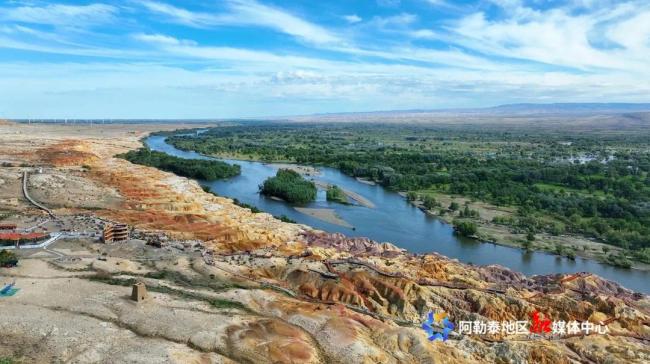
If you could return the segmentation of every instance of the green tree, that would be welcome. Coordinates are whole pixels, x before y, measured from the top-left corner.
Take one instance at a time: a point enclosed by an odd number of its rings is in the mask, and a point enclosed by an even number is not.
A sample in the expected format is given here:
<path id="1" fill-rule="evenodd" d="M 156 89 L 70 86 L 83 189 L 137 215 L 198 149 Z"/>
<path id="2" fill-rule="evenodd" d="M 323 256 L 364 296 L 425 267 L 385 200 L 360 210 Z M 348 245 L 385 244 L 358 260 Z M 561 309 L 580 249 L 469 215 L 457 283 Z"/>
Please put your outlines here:
<path id="1" fill-rule="evenodd" d="M 280 169 L 276 174 L 276 176 L 268 178 L 261 187 L 260 192 L 265 195 L 278 197 L 290 203 L 303 204 L 315 200 L 317 192 L 316 186 L 313 182 L 305 180 L 300 174 L 292 170 L 284 169 Z"/>
<path id="2" fill-rule="evenodd" d="M 431 196 L 427 195 L 424 198 L 423 204 L 424 206 L 427 210 L 431 210 L 435 208 L 438 204 L 435 198 Z"/>
<path id="3" fill-rule="evenodd" d="M 571 248 L 566 249 L 565 253 L 564 251 L 566 257 L 571 260 L 575 260 L 576 256 L 576 251 L 575 247 L 571 247 Z"/>
<path id="4" fill-rule="evenodd" d="M 0 253 L 0 267 L 12 267 L 17 265 L 18 263 L 18 258 L 14 252 L 9 250 L 1 250 Z"/>
<path id="5" fill-rule="evenodd" d="M 342 189 L 335 185 L 332 185 L 327 188 L 326 194 L 326 198 L 327 200 L 344 204 L 349 204 L 347 197 Z"/>
<path id="6" fill-rule="evenodd" d="M 414 191 L 409 191 L 406 197 L 408 201 L 415 201 L 419 198 L 418 197 L 417 193 L 413 192 Z"/>
<path id="7" fill-rule="evenodd" d="M 470 221 L 458 219 L 457 219 L 455 220 L 454 221 L 454 228 L 456 232 L 463 236 L 475 236 L 478 231 L 477 225 L 474 223 Z"/>
<path id="8" fill-rule="evenodd" d="M 206 180 L 209 181 L 233 177 L 240 174 L 240 165 L 231 165 L 221 161 L 211 160 L 187 159 L 172 156 L 162 152 L 152 151 L 148 148 L 141 148 L 117 156 L 124 159 L 132 163 L 154 167 L 166 171 L 174 173 L 181 176 Z"/>

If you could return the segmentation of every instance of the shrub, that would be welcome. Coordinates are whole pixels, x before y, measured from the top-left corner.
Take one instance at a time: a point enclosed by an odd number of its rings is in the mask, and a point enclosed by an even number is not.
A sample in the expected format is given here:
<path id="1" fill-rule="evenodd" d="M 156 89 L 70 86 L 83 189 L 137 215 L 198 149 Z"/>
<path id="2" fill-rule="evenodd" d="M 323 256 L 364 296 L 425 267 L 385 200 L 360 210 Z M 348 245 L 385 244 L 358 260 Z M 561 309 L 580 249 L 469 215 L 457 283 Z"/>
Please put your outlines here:
<path id="1" fill-rule="evenodd" d="M 4 250 L 0 251 L 0 267 L 12 267 L 17 265 L 18 263 L 18 259 L 14 252 L 12 251 L 7 250 Z"/>
<path id="2" fill-rule="evenodd" d="M 475 223 L 474 223 L 470 221 L 462 220 L 458 220 L 458 219 L 454 221 L 454 228 L 456 232 L 463 236 L 473 236 L 477 233 L 478 229 Z"/>

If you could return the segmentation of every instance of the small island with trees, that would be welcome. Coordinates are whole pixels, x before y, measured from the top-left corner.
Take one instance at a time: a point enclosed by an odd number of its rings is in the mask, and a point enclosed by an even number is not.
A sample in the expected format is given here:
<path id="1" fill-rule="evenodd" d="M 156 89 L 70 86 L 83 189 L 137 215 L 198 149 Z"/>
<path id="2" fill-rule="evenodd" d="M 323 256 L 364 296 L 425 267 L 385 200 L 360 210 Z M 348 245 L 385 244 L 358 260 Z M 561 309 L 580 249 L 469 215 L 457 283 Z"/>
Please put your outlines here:
<path id="1" fill-rule="evenodd" d="M 329 201 L 335 202 L 343 204 L 350 204 L 350 203 L 345 193 L 342 189 L 335 185 L 329 185 L 326 191 L 326 199 Z"/>
<path id="2" fill-rule="evenodd" d="M 194 178 L 210 181 L 234 177 L 240 174 L 240 165 L 233 165 L 220 161 L 214 160 L 186 159 L 172 156 L 162 152 L 153 151 L 148 148 L 140 148 L 117 156 L 132 163 L 154 167 L 169 172 L 185 177 Z"/>
<path id="3" fill-rule="evenodd" d="M 268 178 L 260 187 L 260 193 L 269 196 L 276 197 L 293 204 L 305 204 L 316 199 L 317 189 L 314 183 L 305 179 L 298 173 L 294 171 L 286 169 L 279 169 L 275 176 Z"/>

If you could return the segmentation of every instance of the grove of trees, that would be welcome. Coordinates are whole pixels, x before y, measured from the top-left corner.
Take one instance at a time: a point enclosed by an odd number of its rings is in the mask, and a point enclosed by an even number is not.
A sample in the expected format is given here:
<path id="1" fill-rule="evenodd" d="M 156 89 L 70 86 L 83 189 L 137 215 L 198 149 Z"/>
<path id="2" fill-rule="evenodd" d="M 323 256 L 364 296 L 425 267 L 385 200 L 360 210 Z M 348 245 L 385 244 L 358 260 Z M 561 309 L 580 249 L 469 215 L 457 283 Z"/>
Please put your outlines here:
<path id="1" fill-rule="evenodd" d="M 210 181 L 220 179 L 228 178 L 236 176 L 240 174 L 240 165 L 231 165 L 222 161 L 193 159 L 186 159 L 172 156 L 161 152 L 153 151 L 147 148 L 139 148 L 117 156 L 132 162 L 132 163 L 150 166 L 182 176 Z"/>
<path id="2" fill-rule="evenodd" d="M 265 195 L 278 197 L 290 203 L 297 204 L 304 204 L 316 199 L 317 189 L 313 182 L 305 180 L 300 174 L 292 170 L 284 169 L 279 169 L 275 176 L 267 179 L 260 187 L 260 192 Z"/>

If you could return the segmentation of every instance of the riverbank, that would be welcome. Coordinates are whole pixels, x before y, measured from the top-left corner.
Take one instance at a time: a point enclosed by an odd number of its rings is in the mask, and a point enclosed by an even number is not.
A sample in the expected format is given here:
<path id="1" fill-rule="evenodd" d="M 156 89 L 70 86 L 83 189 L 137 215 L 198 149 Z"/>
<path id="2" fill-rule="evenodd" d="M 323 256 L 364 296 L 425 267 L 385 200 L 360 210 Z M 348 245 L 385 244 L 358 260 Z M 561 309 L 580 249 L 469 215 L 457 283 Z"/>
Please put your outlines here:
<path id="1" fill-rule="evenodd" d="M 358 182 L 373 186 L 377 185 L 376 182 L 365 179 L 360 177 L 357 177 L 355 178 Z"/>
<path id="2" fill-rule="evenodd" d="M 355 227 L 355 236 L 364 236 L 376 241 L 390 241 L 410 252 L 426 254 L 432 252 L 436 252 L 463 262 L 486 266 L 500 265 L 528 275 L 539 275 L 563 273 L 590 272 L 642 291 L 646 290 L 648 271 L 626 269 L 600 264 L 597 260 L 587 259 L 572 260 L 542 252 L 530 252 L 523 254 L 519 246 L 510 247 L 504 244 L 486 244 L 454 234 L 452 227 L 436 217 L 431 217 L 412 205 L 405 202 L 402 196 L 384 188 L 369 186 L 335 169 L 318 166 L 322 174 L 320 179 L 344 188 L 353 189 L 366 196 L 376 205 L 377 209 L 362 209 L 347 205 L 314 203 L 302 207 L 315 208 L 330 207 Z M 325 231 L 350 234 L 349 228 L 326 222 L 296 211 L 291 205 L 258 196 L 259 185 L 267 178 L 276 174 L 277 169 L 267 163 L 251 161 L 250 162 L 225 160 L 229 163 L 239 163 L 242 168 L 242 175 L 229 180 L 211 182 L 206 185 L 222 196 L 228 196 L 258 207 L 261 210 L 277 216 L 285 215 L 299 223 L 306 224 Z M 193 159 L 206 157 L 198 153 L 180 150 L 166 143 L 163 137 L 153 136 L 145 141 L 154 150 L 163 151 L 176 156 Z"/>
<path id="3" fill-rule="evenodd" d="M 543 252 L 557 255 L 557 245 L 562 246 L 565 251 L 570 250 L 578 257 L 594 260 L 604 264 L 615 266 L 606 260 L 607 255 L 623 253 L 623 249 L 608 244 L 600 243 L 582 236 L 567 234 L 552 235 L 547 233 L 535 233 L 535 239 L 526 250 L 527 233 L 513 233 L 509 227 L 492 223 L 493 217 L 510 217 L 516 212 L 514 208 L 496 206 L 483 202 L 473 201 L 464 197 L 438 193 L 430 194 L 442 206 L 433 210 L 427 210 L 421 201 L 408 201 L 429 215 L 437 218 L 451 225 L 454 218 L 458 217 L 458 212 L 450 211 L 446 208 L 454 201 L 460 206 L 464 206 L 468 202 L 470 209 L 478 211 L 479 217 L 470 219 L 478 226 L 478 232 L 476 238 L 480 241 L 524 250 Z M 644 271 L 650 271 L 650 265 L 633 259 L 631 269 L 636 269 Z M 441 208 L 446 211 L 444 215 L 437 213 Z M 406 193 L 400 191 L 400 195 L 406 198 Z"/>

